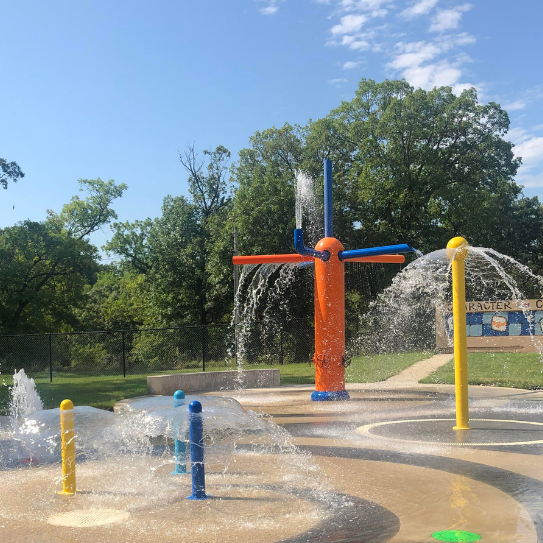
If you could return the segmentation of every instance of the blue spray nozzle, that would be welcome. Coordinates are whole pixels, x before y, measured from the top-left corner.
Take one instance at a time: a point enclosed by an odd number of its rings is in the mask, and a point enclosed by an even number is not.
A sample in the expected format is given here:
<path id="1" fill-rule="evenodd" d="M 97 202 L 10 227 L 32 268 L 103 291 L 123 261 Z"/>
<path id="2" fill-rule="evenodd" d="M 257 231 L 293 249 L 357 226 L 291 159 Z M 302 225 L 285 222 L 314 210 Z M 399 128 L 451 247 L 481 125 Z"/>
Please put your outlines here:
<path id="1" fill-rule="evenodd" d="M 294 243 L 295 249 L 297 253 L 303 256 L 309 256 L 314 258 L 318 258 L 323 261 L 327 261 L 330 257 L 330 253 L 327 251 L 320 251 L 306 247 L 304 246 L 303 229 L 294 229 Z"/>

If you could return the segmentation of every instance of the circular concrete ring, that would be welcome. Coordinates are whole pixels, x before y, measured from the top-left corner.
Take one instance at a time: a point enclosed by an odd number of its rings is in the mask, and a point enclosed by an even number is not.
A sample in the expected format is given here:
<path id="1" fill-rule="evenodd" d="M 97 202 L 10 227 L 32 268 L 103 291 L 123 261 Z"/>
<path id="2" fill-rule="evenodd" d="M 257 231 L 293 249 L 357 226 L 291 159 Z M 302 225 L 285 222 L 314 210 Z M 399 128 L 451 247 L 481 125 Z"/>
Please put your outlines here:
<path id="1" fill-rule="evenodd" d="M 417 444 L 470 447 L 486 447 L 530 445 L 543 444 L 543 439 L 525 441 L 507 442 L 455 442 L 427 441 L 408 439 L 379 435 L 371 432 L 374 428 L 397 424 L 442 422 L 445 421 L 455 422 L 455 419 L 407 419 L 403 420 L 388 421 L 373 423 L 356 428 L 356 433 L 363 436 L 382 439 L 390 441 Z M 488 419 L 472 419 L 472 421 L 490 422 L 514 424 L 525 425 L 543 426 L 543 423 L 537 422 L 514 420 Z"/>

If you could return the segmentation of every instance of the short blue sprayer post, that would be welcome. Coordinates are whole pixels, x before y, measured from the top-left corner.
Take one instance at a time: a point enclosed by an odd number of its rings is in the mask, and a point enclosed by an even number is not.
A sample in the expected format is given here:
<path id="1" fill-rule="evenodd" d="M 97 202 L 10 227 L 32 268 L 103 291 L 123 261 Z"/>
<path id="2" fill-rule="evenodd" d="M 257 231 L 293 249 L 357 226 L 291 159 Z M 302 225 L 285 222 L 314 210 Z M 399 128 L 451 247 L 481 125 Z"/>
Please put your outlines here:
<path id="1" fill-rule="evenodd" d="M 194 401 L 189 404 L 189 431 L 191 462 L 192 484 L 192 494 L 187 498 L 194 500 L 204 500 L 208 498 L 205 492 L 204 446 L 203 439 L 203 428 L 202 405 L 199 401 Z"/>
<path id="2" fill-rule="evenodd" d="M 179 425 L 176 421 L 175 426 L 175 469 L 172 474 L 187 474 L 186 457 L 186 440 L 182 440 L 178 439 L 180 430 Z M 185 404 L 185 395 L 183 391 L 179 390 L 174 393 L 173 400 L 173 407 L 176 408 Z"/>

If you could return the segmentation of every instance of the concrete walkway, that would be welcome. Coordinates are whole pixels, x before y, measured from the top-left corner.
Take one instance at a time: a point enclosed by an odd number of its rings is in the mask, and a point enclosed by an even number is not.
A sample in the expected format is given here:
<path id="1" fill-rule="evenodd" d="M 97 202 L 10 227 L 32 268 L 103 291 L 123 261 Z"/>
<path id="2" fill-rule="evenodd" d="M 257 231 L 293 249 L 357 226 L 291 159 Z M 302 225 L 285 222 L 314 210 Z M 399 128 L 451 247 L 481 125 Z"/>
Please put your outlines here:
<path id="1" fill-rule="evenodd" d="M 417 386 L 420 380 L 430 375 L 453 358 L 453 354 L 437 354 L 429 358 L 419 361 L 397 374 L 387 379 L 383 383 L 388 387 L 410 387 Z"/>

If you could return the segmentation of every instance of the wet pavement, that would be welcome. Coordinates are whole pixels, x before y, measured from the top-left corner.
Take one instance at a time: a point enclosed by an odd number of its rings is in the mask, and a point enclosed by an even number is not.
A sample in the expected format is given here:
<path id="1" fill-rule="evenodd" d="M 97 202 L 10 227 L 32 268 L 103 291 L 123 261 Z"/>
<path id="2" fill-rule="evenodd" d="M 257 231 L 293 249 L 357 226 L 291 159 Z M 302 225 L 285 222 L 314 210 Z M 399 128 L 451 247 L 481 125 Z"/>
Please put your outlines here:
<path id="1" fill-rule="evenodd" d="M 543 541 L 543 392 L 489 387 L 470 387 L 470 431 L 455 431 L 454 390 L 449 386 L 379 387 L 374 384 L 348 386 L 352 401 L 339 403 L 309 402 L 310 387 L 287 387 L 266 391 L 243 391 L 232 395 L 246 408 L 271 414 L 275 422 L 287 430 L 301 450 L 309 452 L 329 479 L 335 490 L 379 505 L 399 519 L 397 529 L 386 541 L 397 543 L 427 543 L 433 541 L 432 533 L 444 530 L 462 530 L 479 533 L 482 542 L 502 543 Z M 337 531 L 321 541 L 367 541 L 361 536 L 357 539 Z M 311 541 L 306 533 L 299 541 Z M 383 515 L 382 526 L 388 525 Z"/>
<path id="2" fill-rule="evenodd" d="M 88 543 L 142 541 L 242 542 L 434 543 L 433 533 L 445 530 L 461 530 L 480 534 L 482 543 L 543 543 L 543 392 L 470 386 L 470 431 L 455 431 L 453 386 L 411 386 L 402 388 L 397 385 L 349 385 L 350 402 L 310 402 L 310 386 L 295 386 L 214 393 L 235 398 L 246 409 L 270 417 L 287 432 L 297 448 L 296 455 L 288 448 L 262 454 L 250 438 L 236 446 L 237 454 L 224 463 L 206 467 L 210 501 L 196 503 L 184 499 L 190 492 L 190 477 L 172 477 L 170 460 L 163 457 L 147 457 L 121 465 L 115 460 L 82 462 L 77 475 L 84 492 L 67 500 L 56 497 L 60 477 L 57 464 L 0 471 L 0 542 L 75 542 Z"/>

